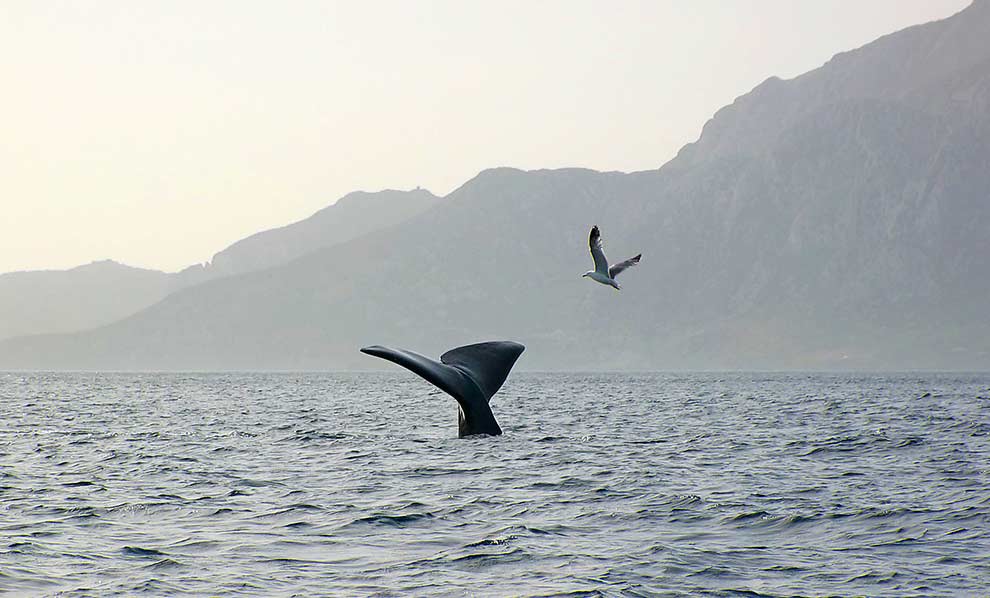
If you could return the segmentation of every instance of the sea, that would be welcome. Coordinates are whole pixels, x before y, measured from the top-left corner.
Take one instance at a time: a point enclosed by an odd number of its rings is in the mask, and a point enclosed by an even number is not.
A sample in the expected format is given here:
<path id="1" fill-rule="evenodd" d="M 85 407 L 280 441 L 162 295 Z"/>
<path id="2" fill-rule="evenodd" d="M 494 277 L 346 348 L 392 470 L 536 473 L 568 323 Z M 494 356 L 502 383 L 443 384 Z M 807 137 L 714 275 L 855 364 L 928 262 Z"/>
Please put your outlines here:
<path id="1" fill-rule="evenodd" d="M 505 435 L 458 438 L 455 401 L 407 372 L 367 373 L 0 373 L 0 595 L 23 596 L 990 596 L 990 374 L 922 373 L 514 373 L 491 403 Z"/>

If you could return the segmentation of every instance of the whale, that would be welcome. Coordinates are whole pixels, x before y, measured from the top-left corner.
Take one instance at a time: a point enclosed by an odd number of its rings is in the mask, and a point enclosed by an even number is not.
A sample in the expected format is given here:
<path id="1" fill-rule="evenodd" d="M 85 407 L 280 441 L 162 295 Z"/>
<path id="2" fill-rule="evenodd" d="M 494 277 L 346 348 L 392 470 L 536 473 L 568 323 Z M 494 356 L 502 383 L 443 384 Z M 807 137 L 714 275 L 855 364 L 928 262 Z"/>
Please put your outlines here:
<path id="1" fill-rule="evenodd" d="M 490 341 L 458 347 L 445 352 L 438 361 L 411 351 L 375 345 L 362 348 L 360 352 L 390 361 L 413 372 L 454 398 L 458 404 L 458 436 L 463 437 L 480 434 L 501 435 L 502 431 L 490 407 L 490 400 L 502 386 L 514 364 L 525 349 L 523 345 L 510 341 Z"/>

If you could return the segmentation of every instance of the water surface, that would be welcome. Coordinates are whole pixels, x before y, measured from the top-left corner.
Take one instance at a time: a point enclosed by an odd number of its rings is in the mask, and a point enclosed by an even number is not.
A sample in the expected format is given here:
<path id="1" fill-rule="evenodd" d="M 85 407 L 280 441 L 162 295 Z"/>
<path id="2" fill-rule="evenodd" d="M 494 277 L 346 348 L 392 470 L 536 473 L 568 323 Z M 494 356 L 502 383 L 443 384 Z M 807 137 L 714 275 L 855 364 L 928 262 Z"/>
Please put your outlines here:
<path id="1" fill-rule="evenodd" d="M 505 435 L 456 439 L 456 403 L 407 374 L 0 374 L 0 591 L 16 595 L 520 595 L 987 595 L 990 587 L 990 375 L 928 374 L 513 374 L 492 403 Z"/>

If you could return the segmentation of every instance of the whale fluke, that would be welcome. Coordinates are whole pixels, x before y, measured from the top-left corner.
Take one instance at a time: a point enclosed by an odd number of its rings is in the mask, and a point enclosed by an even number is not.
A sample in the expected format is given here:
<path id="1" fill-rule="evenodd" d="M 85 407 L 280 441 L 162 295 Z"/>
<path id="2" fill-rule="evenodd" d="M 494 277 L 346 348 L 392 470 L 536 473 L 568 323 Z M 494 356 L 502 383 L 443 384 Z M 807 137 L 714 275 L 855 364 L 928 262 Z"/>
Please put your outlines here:
<path id="1" fill-rule="evenodd" d="M 509 341 L 495 341 L 468 345 L 449 350 L 439 358 L 442 363 L 462 370 L 472 378 L 485 396 L 487 402 L 500 389 L 518 358 L 525 349 L 523 345 Z"/>
<path id="2" fill-rule="evenodd" d="M 430 382 L 457 400 L 459 407 L 459 437 L 477 434 L 498 435 L 502 433 L 489 405 L 490 399 L 501 387 L 517 359 L 525 349 L 523 345 L 509 341 L 493 341 L 464 346 L 449 350 L 437 361 L 414 352 L 401 349 L 394 349 L 377 345 L 362 348 L 361 352 L 388 360 L 408 369 Z"/>

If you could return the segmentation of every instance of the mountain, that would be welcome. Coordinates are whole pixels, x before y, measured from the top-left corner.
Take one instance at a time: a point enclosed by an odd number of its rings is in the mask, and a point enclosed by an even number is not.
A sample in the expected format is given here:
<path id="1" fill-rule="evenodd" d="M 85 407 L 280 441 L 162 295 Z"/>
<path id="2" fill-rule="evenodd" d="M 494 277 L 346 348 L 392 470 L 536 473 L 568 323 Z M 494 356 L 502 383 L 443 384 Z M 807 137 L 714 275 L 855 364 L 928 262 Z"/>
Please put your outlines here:
<path id="1" fill-rule="evenodd" d="M 392 226 L 424 210 L 439 199 L 426 190 L 417 189 L 413 191 L 352 192 L 306 219 L 283 227 L 260 232 L 237 242 L 215 255 L 209 264 L 191 266 L 177 273 L 170 273 L 134 268 L 108 260 L 66 270 L 15 272 L 0 275 L 0 339 L 17 336 L 81 331 L 114 322 L 156 303 L 174 291 L 217 278 L 279 265 L 319 248 L 347 241 L 372 231 Z"/>
<path id="2" fill-rule="evenodd" d="M 107 259 L 67 270 L 15 272 L 0 275 L 0 339 L 27 334 L 43 334 L 79 330 L 107 324 L 134 313 L 160 300 L 167 294 L 170 284 L 168 275 L 162 272 L 130 267 Z"/>
<path id="3" fill-rule="evenodd" d="M 412 191 L 386 190 L 374 193 L 352 192 L 306 219 L 283 227 L 260 232 L 239 241 L 214 255 L 209 265 L 204 267 L 206 276 L 196 274 L 194 282 L 273 267 L 290 261 L 322 247 L 346 242 L 376 230 L 391 227 L 425 210 L 439 199 L 429 191 L 418 188 Z"/>
<path id="4" fill-rule="evenodd" d="M 502 168 L 485 171 L 429 208 L 401 223 L 268 269 L 235 275 L 187 288 L 129 318 L 85 333 L 14 339 L 0 343 L 0 368 L 244 369 L 377 368 L 356 350 L 366 344 L 398 345 L 433 354 L 470 341 L 505 338 L 528 345 L 520 366 L 532 369 L 920 368 L 983 369 L 990 367 L 990 323 L 984 306 L 990 287 L 990 49 L 990 0 L 980 0 L 953 17 L 903 30 L 835 57 L 822 67 L 789 81 L 771 78 L 714 115 L 698 139 L 658 170 L 627 174 L 576 169 L 524 171 Z M 621 293 L 580 278 L 591 265 L 586 238 L 592 224 L 600 224 L 607 254 L 615 261 L 643 252 L 642 264 L 623 274 Z"/>

